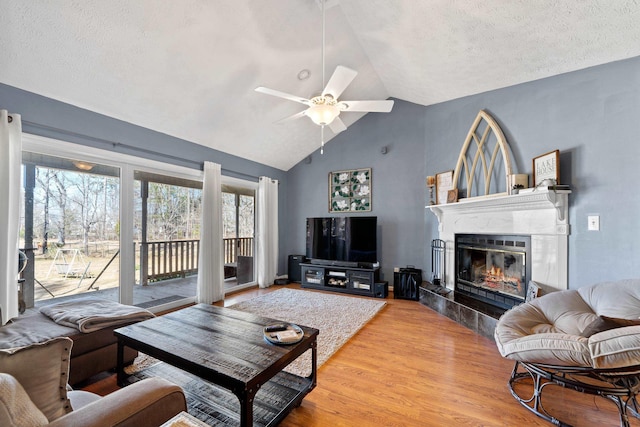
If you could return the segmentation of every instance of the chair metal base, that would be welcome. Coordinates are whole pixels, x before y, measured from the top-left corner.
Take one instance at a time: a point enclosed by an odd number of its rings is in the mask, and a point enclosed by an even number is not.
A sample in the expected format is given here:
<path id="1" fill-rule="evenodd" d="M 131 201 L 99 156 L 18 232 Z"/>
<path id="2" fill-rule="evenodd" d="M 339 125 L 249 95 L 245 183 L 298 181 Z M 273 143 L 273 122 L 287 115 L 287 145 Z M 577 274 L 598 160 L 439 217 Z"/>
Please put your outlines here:
<path id="1" fill-rule="evenodd" d="M 640 365 L 631 367 L 607 370 L 601 370 L 583 367 L 569 367 L 521 362 L 516 362 L 508 384 L 510 390 L 515 399 L 523 406 L 538 416 L 557 426 L 571 427 L 571 425 L 559 420 L 547 412 L 542 405 L 542 392 L 547 386 L 554 385 L 572 389 L 580 392 L 604 397 L 614 402 L 618 409 L 620 417 L 620 426 L 629 427 L 628 411 L 635 418 L 640 418 L 637 397 L 640 392 Z M 514 386 L 528 379 L 532 380 L 532 395 L 528 398 L 522 397 L 514 390 Z"/>

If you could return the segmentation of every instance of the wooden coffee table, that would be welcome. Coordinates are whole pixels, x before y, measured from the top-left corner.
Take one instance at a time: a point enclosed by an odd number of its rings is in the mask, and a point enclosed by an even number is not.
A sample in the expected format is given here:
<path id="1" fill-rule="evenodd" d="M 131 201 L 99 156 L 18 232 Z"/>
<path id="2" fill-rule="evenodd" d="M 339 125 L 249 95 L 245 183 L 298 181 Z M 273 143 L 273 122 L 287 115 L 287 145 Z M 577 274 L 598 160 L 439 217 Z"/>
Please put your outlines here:
<path id="1" fill-rule="evenodd" d="M 266 342 L 263 333 L 263 326 L 279 321 L 232 309 L 200 304 L 114 330 L 118 342 L 117 376 L 119 385 L 125 385 L 126 374 L 123 369 L 123 352 L 125 346 L 135 349 L 197 376 L 207 381 L 232 392 L 240 402 L 240 426 L 253 426 L 254 406 L 264 393 L 255 397 L 262 387 L 270 392 L 264 397 L 273 415 L 273 419 L 263 425 L 277 425 L 294 407 L 299 405 L 306 394 L 316 386 L 317 354 L 316 341 L 319 330 L 299 325 L 305 333 L 301 341 L 291 345 L 277 345 Z M 309 349 L 312 351 L 310 376 L 305 378 L 282 372 L 285 367 Z M 286 395 L 286 402 L 278 393 L 283 381 L 293 382 L 297 383 L 293 396 L 290 389 Z M 271 381 L 275 386 L 264 386 Z"/>

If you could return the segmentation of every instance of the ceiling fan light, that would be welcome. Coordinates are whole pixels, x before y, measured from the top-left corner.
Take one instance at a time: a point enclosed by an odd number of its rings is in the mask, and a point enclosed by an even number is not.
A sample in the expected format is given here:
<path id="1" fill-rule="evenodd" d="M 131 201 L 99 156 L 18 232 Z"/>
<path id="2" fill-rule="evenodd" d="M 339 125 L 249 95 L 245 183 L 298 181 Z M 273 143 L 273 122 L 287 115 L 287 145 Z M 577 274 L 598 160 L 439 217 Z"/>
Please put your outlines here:
<path id="1" fill-rule="evenodd" d="M 318 105 L 314 105 L 307 110 L 306 115 L 311 118 L 314 123 L 321 126 L 330 124 L 335 118 L 339 115 L 340 111 L 335 105 L 329 105 L 322 104 Z"/>

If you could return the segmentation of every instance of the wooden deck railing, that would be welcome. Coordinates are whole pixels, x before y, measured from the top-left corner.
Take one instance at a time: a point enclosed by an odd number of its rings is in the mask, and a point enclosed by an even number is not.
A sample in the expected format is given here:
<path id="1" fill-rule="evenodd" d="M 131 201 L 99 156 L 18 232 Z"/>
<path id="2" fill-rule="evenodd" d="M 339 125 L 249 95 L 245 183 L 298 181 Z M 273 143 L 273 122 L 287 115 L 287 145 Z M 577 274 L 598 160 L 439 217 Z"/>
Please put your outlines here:
<path id="1" fill-rule="evenodd" d="M 229 238 L 227 239 L 223 239 L 224 251 L 224 264 L 237 263 L 237 256 L 253 256 L 253 238 Z"/>
<path id="2" fill-rule="evenodd" d="M 140 246 L 140 283 L 145 285 L 151 282 L 170 278 L 185 277 L 196 273 L 198 269 L 199 240 L 186 240 L 156 241 L 136 244 Z M 229 238 L 223 239 L 224 257 L 224 264 L 231 264 L 237 262 L 237 256 L 253 256 L 253 238 Z"/>

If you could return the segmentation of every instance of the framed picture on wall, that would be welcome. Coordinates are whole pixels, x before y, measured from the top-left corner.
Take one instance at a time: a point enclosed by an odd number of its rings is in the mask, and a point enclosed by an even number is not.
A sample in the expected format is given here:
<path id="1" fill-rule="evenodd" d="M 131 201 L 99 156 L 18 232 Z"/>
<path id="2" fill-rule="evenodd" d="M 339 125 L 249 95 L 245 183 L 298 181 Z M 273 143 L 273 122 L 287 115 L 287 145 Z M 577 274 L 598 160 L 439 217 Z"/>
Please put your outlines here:
<path id="1" fill-rule="evenodd" d="M 371 191 L 372 173 L 371 167 L 370 168 L 336 171 L 329 173 L 329 212 L 360 212 L 371 211 L 371 203 L 372 195 Z"/>
<path id="2" fill-rule="evenodd" d="M 448 192 L 453 189 L 453 170 L 448 171 L 436 174 L 436 199 L 435 201 L 436 205 L 441 204 L 447 203 L 448 197 Z"/>
<path id="3" fill-rule="evenodd" d="M 544 180 L 553 180 L 555 184 L 559 184 L 560 173 L 559 162 L 559 150 L 555 150 L 533 158 L 533 186 L 536 187 Z"/>

